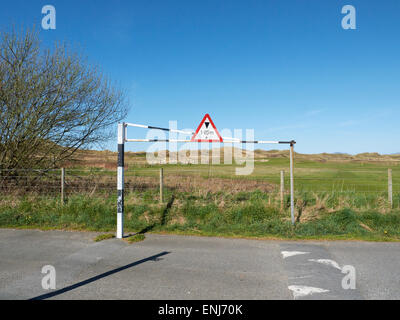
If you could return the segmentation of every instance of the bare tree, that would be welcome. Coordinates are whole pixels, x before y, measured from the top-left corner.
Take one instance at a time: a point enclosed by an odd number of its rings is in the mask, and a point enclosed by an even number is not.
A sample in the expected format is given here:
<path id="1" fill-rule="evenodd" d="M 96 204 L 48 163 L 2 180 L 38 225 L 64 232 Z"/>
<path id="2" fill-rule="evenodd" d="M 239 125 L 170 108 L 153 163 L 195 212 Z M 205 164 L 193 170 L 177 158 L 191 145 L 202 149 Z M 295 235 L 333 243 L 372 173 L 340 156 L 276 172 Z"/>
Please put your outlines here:
<path id="1" fill-rule="evenodd" d="M 0 170 L 5 169 L 11 170 L 21 168 L 53 168 L 69 157 L 79 148 L 86 148 L 107 141 L 115 129 L 114 124 L 126 116 L 127 110 L 124 93 L 110 82 L 97 68 L 91 66 L 79 55 L 70 51 L 66 45 L 55 44 L 53 49 L 43 49 L 36 31 L 28 30 L 18 32 L 14 31 L 0 33 Z"/>

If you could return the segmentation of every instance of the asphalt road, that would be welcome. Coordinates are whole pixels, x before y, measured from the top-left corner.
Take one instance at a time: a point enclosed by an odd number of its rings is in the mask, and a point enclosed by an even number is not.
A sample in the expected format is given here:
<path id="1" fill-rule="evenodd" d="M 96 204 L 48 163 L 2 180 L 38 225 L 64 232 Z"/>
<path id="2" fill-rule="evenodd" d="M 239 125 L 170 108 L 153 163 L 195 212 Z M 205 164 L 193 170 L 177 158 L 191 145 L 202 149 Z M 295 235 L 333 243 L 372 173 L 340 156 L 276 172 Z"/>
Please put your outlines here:
<path id="1" fill-rule="evenodd" d="M 320 241 L 271 241 L 162 235 L 147 235 L 143 242 L 131 244 L 115 239 L 93 242 L 97 233 L 0 229 L 0 299 L 203 299 L 400 299 L 400 243 L 344 242 Z M 56 289 L 42 289 L 42 279 L 47 275 L 40 273 L 45 265 L 53 265 L 56 272 Z M 348 289 L 344 289 L 342 283 L 345 276 L 347 285 Z"/>

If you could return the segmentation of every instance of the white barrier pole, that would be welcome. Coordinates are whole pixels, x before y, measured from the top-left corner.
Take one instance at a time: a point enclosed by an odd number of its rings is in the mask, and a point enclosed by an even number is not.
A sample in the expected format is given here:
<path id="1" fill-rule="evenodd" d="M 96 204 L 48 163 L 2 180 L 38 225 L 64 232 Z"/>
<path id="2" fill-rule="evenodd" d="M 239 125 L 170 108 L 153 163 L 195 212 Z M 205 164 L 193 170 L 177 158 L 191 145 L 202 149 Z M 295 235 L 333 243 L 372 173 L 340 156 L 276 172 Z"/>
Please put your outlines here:
<path id="1" fill-rule="evenodd" d="M 124 153 L 125 131 L 125 123 L 118 123 L 118 156 L 117 189 L 117 238 L 122 239 L 124 234 L 123 230 L 124 202 Z"/>

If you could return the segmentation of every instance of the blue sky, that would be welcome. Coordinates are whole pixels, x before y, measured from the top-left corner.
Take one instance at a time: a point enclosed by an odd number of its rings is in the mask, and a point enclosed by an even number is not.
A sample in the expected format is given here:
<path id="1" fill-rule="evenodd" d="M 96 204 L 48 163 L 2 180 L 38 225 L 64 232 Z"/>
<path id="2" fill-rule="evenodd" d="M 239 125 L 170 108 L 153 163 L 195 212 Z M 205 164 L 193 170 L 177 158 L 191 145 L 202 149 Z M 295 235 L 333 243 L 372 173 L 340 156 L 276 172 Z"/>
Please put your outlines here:
<path id="1" fill-rule="evenodd" d="M 254 129 L 256 139 L 271 140 L 295 139 L 298 143 L 296 149 L 301 153 L 342 152 L 354 153 L 367 152 L 391 153 L 400 152 L 399 138 L 400 100 L 400 0 L 326 1 L 317 0 L 257 1 L 101 1 L 97 0 L 39 1 L 3 0 L 0 15 L 0 28 L 7 29 L 11 24 L 41 27 L 41 8 L 47 4 L 54 5 L 57 11 L 57 30 L 39 30 L 46 46 L 57 40 L 67 41 L 87 55 L 90 62 L 98 65 L 126 90 L 132 108 L 126 121 L 167 127 L 170 120 L 177 120 L 180 128 L 196 128 L 205 113 L 209 113 L 218 129 Z M 356 8 L 357 30 L 344 30 L 341 26 L 342 17 L 341 8 L 349 3 Z M 131 130 L 130 135 L 135 138 L 146 137 L 146 130 Z M 130 144 L 127 150 L 145 150 L 147 145 Z M 106 148 L 115 150 L 113 140 Z M 272 144 L 264 149 L 277 148 Z"/>

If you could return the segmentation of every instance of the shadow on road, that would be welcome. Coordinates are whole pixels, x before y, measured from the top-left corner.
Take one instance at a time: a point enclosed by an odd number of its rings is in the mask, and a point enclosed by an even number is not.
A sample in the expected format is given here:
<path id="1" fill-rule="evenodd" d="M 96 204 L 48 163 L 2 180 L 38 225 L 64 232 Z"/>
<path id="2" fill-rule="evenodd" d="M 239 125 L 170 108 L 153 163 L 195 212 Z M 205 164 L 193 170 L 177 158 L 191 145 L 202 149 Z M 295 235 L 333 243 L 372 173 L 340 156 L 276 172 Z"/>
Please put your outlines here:
<path id="1" fill-rule="evenodd" d="M 45 294 L 29 299 L 30 300 L 41 300 L 50 298 L 64 293 L 70 291 L 98 280 L 116 273 L 127 269 L 143 263 L 149 261 L 158 261 L 160 257 L 169 254 L 170 252 L 165 251 L 160 253 L 144 259 L 134 262 L 129 264 L 101 274 L 83 281 L 64 288 L 56 291 Z"/>

